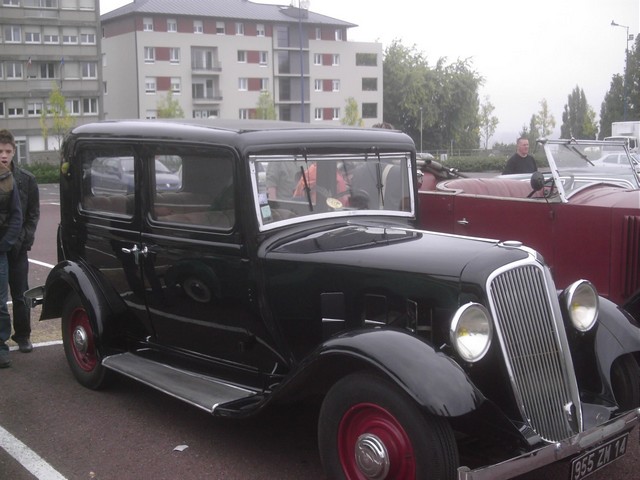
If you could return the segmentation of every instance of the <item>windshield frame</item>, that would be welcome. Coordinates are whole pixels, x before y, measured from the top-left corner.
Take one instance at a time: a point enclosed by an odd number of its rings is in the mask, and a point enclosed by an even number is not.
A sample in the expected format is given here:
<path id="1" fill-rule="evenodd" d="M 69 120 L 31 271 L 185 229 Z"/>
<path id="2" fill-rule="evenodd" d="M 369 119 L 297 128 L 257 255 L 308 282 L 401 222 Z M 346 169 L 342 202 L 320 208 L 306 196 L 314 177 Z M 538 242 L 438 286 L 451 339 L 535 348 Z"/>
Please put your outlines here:
<path id="1" fill-rule="evenodd" d="M 609 141 L 565 139 L 553 140 L 542 139 L 537 141 L 543 145 L 556 190 L 562 202 L 566 203 L 575 194 L 596 184 L 606 184 L 635 190 L 640 189 L 639 167 L 633 160 L 625 142 Z M 622 162 L 619 166 L 602 168 L 597 162 L 610 153 L 618 153 L 626 155 L 628 165 Z M 566 153 L 569 153 L 569 158 L 577 163 L 577 165 L 568 165 Z M 568 185 L 576 188 L 568 189 Z M 579 164 L 584 161 L 584 165 Z M 594 171 L 589 171 L 592 167 Z"/>
<path id="2" fill-rule="evenodd" d="M 370 152 L 355 153 L 351 150 L 345 154 L 309 151 L 301 154 L 299 150 L 290 154 L 282 153 L 277 154 L 253 152 L 248 156 L 254 207 L 259 230 L 265 232 L 284 226 L 299 224 L 319 219 L 344 218 L 382 216 L 403 220 L 415 220 L 417 216 L 415 166 L 415 154 L 410 150 L 397 150 L 374 153 Z M 373 209 L 360 209 L 349 206 L 346 200 L 343 205 L 330 196 L 324 200 L 322 189 L 318 195 L 318 203 L 313 203 L 306 188 L 303 197 L 289 200 L 270 199 L 266 193 L 266 167 L 269 162 L 295 162 L 306 170 L 315 162 L 332 162 L 334 173 L 346 171 L 343 162 L 358 162 L 362 164 L 369 162 L 377 163 L 399 161 L 402 191 L 405 195 L 402 205 L 396 209 L 377 208 Z M 299 206 L 309 205 L 308 210 L 299 215 L 287 218 L 266 220 L 271 212 L 271 204 L 293 203 Z M 320 201 L 325 201 L 327 205 L 315 210 L 316 205 L 320 205 Z M 302 174 L 299 182 L 305 182 L 309 180 Z M 351 185 L 347 179 L 348 189 L 351 195 Z"/>

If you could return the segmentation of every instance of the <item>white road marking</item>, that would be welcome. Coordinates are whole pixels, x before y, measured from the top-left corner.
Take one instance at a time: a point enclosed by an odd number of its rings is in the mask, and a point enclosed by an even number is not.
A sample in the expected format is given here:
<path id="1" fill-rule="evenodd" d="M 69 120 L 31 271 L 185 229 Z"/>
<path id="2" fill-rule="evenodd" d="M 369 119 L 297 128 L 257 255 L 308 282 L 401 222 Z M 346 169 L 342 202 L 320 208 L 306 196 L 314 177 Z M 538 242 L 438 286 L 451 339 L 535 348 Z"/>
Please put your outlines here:
<path id="1" fill-rule="evenodd" d="M 37 260 L 29 259 L 29 262 L 34 264 L 49 268 L 51 269 L 54 268 L 54 265 L 43 262 Z"/>
<path id="2" fill-rule="evenodd" d="M 43 459 L 10 433 L 0 426 L 0 447 L 15 459 L 26 469 L 39 480 L 66 480 L 66 478 L 57 471 Z"/>

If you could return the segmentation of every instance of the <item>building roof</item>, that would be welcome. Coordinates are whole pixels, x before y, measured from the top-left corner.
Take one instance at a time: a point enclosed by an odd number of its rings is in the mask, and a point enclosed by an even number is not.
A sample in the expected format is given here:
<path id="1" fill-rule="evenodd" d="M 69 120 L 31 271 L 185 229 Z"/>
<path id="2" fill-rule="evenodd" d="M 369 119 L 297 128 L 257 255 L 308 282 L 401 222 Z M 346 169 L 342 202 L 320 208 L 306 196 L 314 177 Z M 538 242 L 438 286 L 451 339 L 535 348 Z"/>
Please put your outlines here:
<path id="1" fill-rule="evenodd" d="M 100 16 L 101 22 L 133 14 L 154 14 L 183 16 L 208 17 L 249 20 L 269 22 L 298 22 L 299 9 L 293 5 L 278 5 L 254 3 L 248 0 L 134 0 L 133 2 Z M 302 22 L 316 24 L 324 24 L 349 28 L 358 26 L 356 24 L 336 19 L 309 11 L 303 11 Z"/>

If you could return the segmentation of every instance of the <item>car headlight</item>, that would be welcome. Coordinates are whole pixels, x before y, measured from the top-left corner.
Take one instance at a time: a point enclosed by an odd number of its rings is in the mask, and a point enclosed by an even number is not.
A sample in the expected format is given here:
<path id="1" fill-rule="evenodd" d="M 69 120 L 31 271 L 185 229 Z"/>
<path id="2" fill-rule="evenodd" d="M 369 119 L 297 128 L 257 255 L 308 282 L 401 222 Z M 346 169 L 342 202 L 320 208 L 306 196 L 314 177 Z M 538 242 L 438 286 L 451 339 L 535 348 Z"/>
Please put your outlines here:
<path id="1" fill-rule="evenodd" d="M 588 280 L 580 280 L 567 287 L 563 293 L 566 308 L 570 319 L 574 327 L 581 332 L 589 331 L 595 324 L 598 316 L 599 308 L 599 298 L 595 288 Z"/>
<path id="2" fill-rule="evenodd" d="M 450 339 L 458 354 L 467 362 L 476 362 L 483 358 L 490 346 L 493 332 L 492 324 L 490 314 L 484 306 L 476 303 L 468 303 L 458 309 L 453 318 L 450 328 Z"/>

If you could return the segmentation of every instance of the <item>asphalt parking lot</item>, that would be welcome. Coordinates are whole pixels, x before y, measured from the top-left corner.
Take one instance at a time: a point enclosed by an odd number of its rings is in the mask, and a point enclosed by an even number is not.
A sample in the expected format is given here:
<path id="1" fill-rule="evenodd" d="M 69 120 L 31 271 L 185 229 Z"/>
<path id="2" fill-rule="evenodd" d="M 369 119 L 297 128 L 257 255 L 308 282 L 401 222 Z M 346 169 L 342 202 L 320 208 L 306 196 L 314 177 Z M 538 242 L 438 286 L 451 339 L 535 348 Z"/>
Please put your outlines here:
<path id="1" fill-rule="evenodd" d="M 60 323 L 59 319 L 37 322 L 38 308 L 33 313 L 33 338 L 36 348 L 30 355 L 12 351 L 13 366 L 0 372 L 0 479 L 23 480 L 52 480 L 205 479 L 292 479 L 320 480 L 324 479 L 317 451 L 315 405 L 292 406 L 271 410 L 259 418 L 241 422 L 215 418 L 163 394 L 124 378 L 120 379 L 108 390 L 97 392 L 84 388 L 76 382 L 67 366 L 60 340 Z M 45 185 L 41 187 L 41 218 L 31 256 L 30 286 L 42 284 L 56 259 L 55 235 L 59 217 L 57 187 Z M 590 480 L 621 479 L 637 479 L 640 468 L 639 434 L 636 429 L 631 435 L 627 454 L 605 470 L 589 476 Z M 569 465 L 564 463 L 522 476 L 519 480 L 566 479 L 570 478 Z"/>

